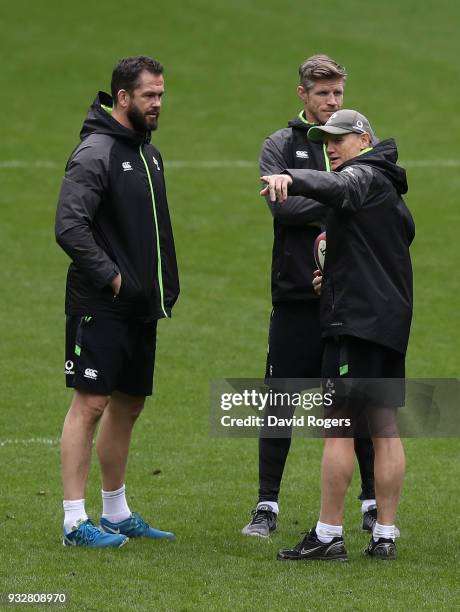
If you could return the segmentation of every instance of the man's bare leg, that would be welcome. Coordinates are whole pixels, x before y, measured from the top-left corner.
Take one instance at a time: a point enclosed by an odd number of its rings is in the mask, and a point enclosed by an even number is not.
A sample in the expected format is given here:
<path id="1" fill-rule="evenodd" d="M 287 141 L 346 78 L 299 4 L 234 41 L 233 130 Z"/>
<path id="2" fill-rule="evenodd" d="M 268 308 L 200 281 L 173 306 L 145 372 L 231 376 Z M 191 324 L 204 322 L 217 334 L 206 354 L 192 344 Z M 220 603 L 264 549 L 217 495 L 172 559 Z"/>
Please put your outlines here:
<path id="1" fill-rule="evenodd" d="M 132 396 L 116 391 L 112 395 L 102 417 L 96 443 L 96 449 L 101 469 L 102 487 L 104 491 L 114 491 L 120 488 L 125 482 L 125 474 L 132 431 L 135 422 L 142 411 L 145 401 L 145 397 Z"/>
<path id="2" fill-rule="evenodd" d="M 346 561 L 348 557 L 342 536 L 343 526 L 344 503 L 346 492 L 351 481 L 354 465 L 354 438 L 325 438 L 322 462 L 321 479 L 321 507 L 320 516 L 315 528 L 307 534 L 301 542 L 291 549 L 279 550 L 277 558 L 283 560 L 316 559 Z"/>
<path id="3" fill-rule="evenodd" d="M 341 526 L 343 523 L 344 503 L 346 493 L 352 478 L 354 466 L 354 442 L 353 438 L 326 438 L 324 442 L 321 476 L 321 501 L 320 522 L 325 524 Z"/>
<path id="4" fill-rule="evenodd" d="M 403 447 L 400 438 L 392 438 L 378 437 L 373 439 L 375 454 L 375 486 L 377 505 L 377 520 L 380 525 L 394 525 L 395 521 L 397 508 L 402 488 L 405 470 L 405 459 Z"/>
<path id="5" fill-rule="evenodd" d="M 64 422 L 61 440 L 61 466 L 65 500 L 74 500 L 83 499 L 85 494 L 85 488 L 90 466 L 93 437 L 97 423 L 103 413 L 108 401 L 108 396 L 88 394 L 76 390 Z"/>
<path id="6" fill-rule="evenodd" d="M 106 534 L 87 521 L 84 496 L 86 483 L 90 465 L 93 437 L 97 424 L 107 405 L 109 398 L 104 395 L 96 395 L 75 391 L 69 411 L 65 419 L 61 441 L 61 451 L 62 473 L 64 488 L 64 536 L 63 543 L 67 546 L 81 546 L 99 548 L 117 548 L 123 546 L 129 540 L 126 536 L 119 534 Z"/>

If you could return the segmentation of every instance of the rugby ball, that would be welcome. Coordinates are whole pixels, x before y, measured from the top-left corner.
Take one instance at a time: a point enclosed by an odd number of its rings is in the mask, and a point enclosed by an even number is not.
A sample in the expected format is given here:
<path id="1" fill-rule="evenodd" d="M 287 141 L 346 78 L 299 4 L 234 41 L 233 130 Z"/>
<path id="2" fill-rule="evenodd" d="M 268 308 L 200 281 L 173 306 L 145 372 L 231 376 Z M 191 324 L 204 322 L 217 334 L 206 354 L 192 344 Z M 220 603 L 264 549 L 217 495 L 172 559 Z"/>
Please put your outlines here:
<path id="1" fill-rule="evenodd" d="M 324 264 L 326 253 L 326 232 L 322 232 L 316 237 L 314 244 L 314 257 L 317 268 L 318 268 L 322 274 L 324 269 Z"/>

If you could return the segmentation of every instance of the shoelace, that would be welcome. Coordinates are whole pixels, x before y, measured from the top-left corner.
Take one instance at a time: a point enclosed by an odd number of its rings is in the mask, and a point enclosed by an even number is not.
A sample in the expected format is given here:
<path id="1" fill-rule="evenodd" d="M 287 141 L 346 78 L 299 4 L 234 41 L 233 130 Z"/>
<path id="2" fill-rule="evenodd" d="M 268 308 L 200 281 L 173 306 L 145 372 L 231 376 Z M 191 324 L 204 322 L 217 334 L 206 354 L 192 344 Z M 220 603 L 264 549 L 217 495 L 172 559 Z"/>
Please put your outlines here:
<path id="1" fill-rule="evenodd" d="M 374 509 L 370 510 L 368 510 L 367 513 L 369 517 L 371 522 L 371 526 L 373 527 L 377 521 L 377 511 Z"/>
<path id="2" fill-rule="evenodd" d="M 96 539 L 99 534 L 99 530 L 95 527 L 89 519 L 80 525 L 77 531 L 75 538 L 78 543 L 91 543 Z"/>
<path id="3" fill-rule="evenodd" d="M 253 510 L 252 513 L 253 518 L 251 522 L 253 523 L 251 524 L 259 524 L 270 518 L 268 514 L 273 514 L 268 510 L 262 510 L 258 509 L 260 510 Z"/>
<path id="4" fill-rule="evenodd" d="M 305 531 L 300 534 L 304 536 L 300 542 L 294 547 L 295 550 L 299 550 L 304 547 L 304 545 L 310 541 L 310 537 L 311 531 Z"/>
<path id="5" fill-rule="evenodd" d="M 136 528 L 140 527 L 144 529 L 149 529 L 149 525 L 139 514 L 135 513 L 133 513 L 131 517 L 130 526 L 131 527 Z"/>

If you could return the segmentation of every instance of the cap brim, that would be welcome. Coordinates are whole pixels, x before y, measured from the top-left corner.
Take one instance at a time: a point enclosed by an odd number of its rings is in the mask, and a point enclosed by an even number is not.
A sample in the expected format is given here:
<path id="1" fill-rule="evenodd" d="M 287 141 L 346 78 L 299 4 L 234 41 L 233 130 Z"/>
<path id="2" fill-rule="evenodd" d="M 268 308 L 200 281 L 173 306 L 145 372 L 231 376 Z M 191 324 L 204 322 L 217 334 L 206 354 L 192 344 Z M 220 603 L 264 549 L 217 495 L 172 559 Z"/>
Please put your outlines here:
<path id="1" fill-rule="evenodd" d="M 331 126 L 315 126 L 310 128 L 307 134 L 309 139 L 315 142 L 322 142 L 324 139 L 326 134 L 330 134 L 339 135 L 343 134 L 354 133 L 353 131 L 342 128 Z"/>

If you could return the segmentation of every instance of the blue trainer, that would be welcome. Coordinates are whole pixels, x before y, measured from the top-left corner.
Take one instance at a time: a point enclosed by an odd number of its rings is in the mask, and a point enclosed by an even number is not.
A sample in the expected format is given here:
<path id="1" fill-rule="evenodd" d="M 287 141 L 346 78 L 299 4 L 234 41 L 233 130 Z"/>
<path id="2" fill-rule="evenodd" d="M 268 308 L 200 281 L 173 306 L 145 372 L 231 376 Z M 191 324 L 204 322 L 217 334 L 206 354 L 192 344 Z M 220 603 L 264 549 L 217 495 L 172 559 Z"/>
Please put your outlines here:
<path id="1" fill-rule="evenodd" d="M 106 533 L 94 525 L 88 518 L 86 521 L 79 521 L 75 529 L 67 533 L 64 533 L 63 542 L 63 546 L 75 546 L 101 548 L 110 547 L 114 547 L 119 548 L 128 542 L 129 538 L 124 535 L 118 534 L 113 534 Z"/>
<path id="2" fill-rule="evenodd" d="M 130 517 L 123 521 L 118 523 L 113 523 L 101 516 L 100 524 L 103 531 L 113 534 L 123 534 L 131 538 L 142 537 L 156 539 L 163 539 L 174 540 L 176 536 L 174 533 L 152 528 L 138 513 L 132 513 Z"/>

